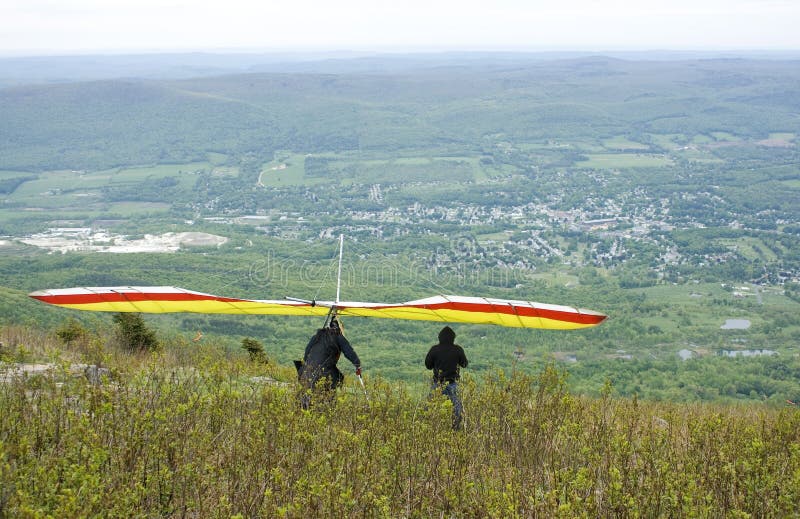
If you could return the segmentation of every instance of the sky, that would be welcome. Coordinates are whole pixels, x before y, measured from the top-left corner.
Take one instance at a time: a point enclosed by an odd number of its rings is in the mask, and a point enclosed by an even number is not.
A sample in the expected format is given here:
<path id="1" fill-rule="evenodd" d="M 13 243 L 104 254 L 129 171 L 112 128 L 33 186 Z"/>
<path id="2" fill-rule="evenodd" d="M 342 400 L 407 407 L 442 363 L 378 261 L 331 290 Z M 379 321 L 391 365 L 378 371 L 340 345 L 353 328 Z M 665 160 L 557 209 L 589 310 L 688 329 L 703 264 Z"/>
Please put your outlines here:
<path id="1" fill-rule="evenodd" d="M 331 50 L 384 51 L 491 50 L 771 50 L 800 50 L 800 0 L 349 0 L 0 0 L 0 54 L 7 55 L 181 51 L 282 51 Z"/>

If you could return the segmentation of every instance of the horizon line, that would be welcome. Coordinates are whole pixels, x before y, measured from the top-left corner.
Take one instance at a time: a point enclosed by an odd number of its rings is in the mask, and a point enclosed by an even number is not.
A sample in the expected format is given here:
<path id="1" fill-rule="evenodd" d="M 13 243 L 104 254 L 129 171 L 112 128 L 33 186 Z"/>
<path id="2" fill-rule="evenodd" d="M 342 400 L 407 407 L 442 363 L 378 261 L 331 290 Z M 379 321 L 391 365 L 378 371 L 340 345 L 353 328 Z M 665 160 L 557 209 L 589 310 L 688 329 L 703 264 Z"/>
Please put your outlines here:
<path id="1" fill-rule="evenodd" d="M 428 55 L 458 53 L 465 54 L 649 54 L 665 53 L 686 54 L 800 54 L 800 48 L 784 47 L 707 47 L 614 47 L 602 48 L 580 47 L 506 47 L 502 46 L 470 47 L 388 46 L 376 47 L 329 48 L 317 47 L 209 47 L 185 48 L 75 49 L 62 50 L 52 49 L 34 49 L 0 50 L 0 59 L 21 58 L 104 56 L 113 57 L 117 56 L 199 55 L 316 55 L 322 57 L 342 57 L 348 55 L 359 57 L 382 55 Z"/>

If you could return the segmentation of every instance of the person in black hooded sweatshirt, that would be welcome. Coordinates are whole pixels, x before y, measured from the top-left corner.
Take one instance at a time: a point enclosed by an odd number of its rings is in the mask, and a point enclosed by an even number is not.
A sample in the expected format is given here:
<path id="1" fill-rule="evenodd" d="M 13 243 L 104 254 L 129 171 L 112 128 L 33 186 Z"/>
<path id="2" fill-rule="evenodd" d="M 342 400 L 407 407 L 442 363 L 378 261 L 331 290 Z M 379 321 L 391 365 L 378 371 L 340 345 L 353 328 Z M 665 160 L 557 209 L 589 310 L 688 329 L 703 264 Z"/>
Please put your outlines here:
<path id="1" fill-rule="evenodd" d="M 342 384 L 344 376 L 336 365 L 342 353 L 354 365 L 357 375 L 361 376 L 361 361 L 349 342 L 342 333 L 339 323 L 334 316 L 327 326 L 318 330 L 308 343 L 305 349 L 303 361 L 295 361 L 299 379 L 305 391 L 301 398 L 301 405 L 303 409 L 309 409 L 311 402 L 311 392 L 315 391 L 321 394 L 326 394 L 328 401 L 336 388 Z"/>
<path id="2" fill-rule="evenodd" d="M 462 347 L 454 343 L 456 334 L 449 326 L 445 326 L 438 334 L 439 342 L 430 349 L 425 360 L 425 365 L 427 369 L 433 370 L 433 390 L 439 390 L 450 399 L 453 405 L 453 430 L 460 430 L 462 426 L 463 407 L 458 391 L 457 382 L 460 376 L 459 367 L 467 368 L 468 362 Z"/>

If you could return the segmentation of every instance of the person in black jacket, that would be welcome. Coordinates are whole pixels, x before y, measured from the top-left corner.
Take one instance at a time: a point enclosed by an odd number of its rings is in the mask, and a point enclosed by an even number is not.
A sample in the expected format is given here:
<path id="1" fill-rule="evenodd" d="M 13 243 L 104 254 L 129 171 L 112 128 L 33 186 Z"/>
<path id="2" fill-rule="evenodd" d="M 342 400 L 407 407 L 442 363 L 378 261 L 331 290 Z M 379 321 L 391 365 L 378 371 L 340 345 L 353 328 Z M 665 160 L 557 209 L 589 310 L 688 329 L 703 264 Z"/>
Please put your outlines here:
<path id="1" fill-rule="evenodd" d="M 358 356 L 347 339 L 342 334 L 338 321 L 334 317 L 327 327 L 319 329 L 309 341 L 305 349 L 303 361 L 295 361 L 299 379 L 305 391 L 301 399 L 301 404 L 304 409 L 310 408 L 311 390 L 326 392 L 330 395 L 342 383 L 344 376 L 338 368 L 337 363 L 342 353 L 355 366 L 357 375 L 361 376 L 361 364 Z"/>
<path id="2" fill-rule="evenodd" d="M 457 382 L 460 377 L 459 367 L 467 368 L 468 362 L 462 347 L 454 343 L 456 334 L 449 326 L 445 326 L 438 334 L 439 342 L 430 349 L 425 360 L 425 365 L 427 369 L 433 370 L 433 390 L 439 390 L 450 399 L 453 405 L 453 430 L 460 430 L 462 426 L 463 407 L 458 391 Z"/>

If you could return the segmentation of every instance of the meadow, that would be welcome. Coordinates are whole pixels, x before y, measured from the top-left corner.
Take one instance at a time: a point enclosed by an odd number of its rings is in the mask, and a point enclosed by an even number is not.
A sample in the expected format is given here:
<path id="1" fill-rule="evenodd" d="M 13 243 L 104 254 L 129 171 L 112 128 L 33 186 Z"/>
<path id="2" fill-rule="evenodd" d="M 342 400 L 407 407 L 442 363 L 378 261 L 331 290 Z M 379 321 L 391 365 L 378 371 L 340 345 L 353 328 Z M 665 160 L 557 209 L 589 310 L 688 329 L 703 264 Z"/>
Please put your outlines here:
<path id="1" fill-rule="evenodd" d="M 647 154 L 621 153 L 613 153 L 611 154 L 588 154 L 588 160 L 578 162 L 577 165 L 584 168 L 609 169 L 614 168 L 638 168 L 661 167 L 670 165 L 673 162 L 667 157 Z"/>
<path id="2" fill-rule="evenodd" d="M 667 516 L 786 517 L 800 506 L 800 415 L 795 408 L 779 409 L 758 406 L 682 405 L 613 397 L 609 387 L 596 399 L 570 394 L 563 373 L 550 365 L 534 375 L 491 373 L 462 380 L 466 419 L 464 431 L 450 430 L 450 402 L 442 397 L 429 398 L 417 387 L 366 377 L 366 395 L 351 377 L 332 404 L 319 403 L 306 412 L 299 408 L 293 368 L 250 361 L 244 353 L 228 352 L 214 344 L 166 343 L 158 354 L 132 354 L 121 351 L 106 335 L 62 345 L 52 337 L 19 327 L 2 329 L 4 369 L 13 361 L 49 361 L 51 371 L 0 378 L 0 515 L 12 517 L 66 516 L 323 517 L 484 517 Z M 78 363 L 102 364 L 109 371 L 98 380 L 73 367 Z"/>
<path id="3" fill-rule="evenodd" d="M 236 174 L 206 162 L 194 162 L 182 164 L 161 164 L 148 166 L 124 167 L 94 171 L 76 171 L 58 170 L 36 173 L 0 172 L 0 181 L 9 178 L 25 178 L 12 192 L 4 194 L 3 205 L 0 209 L 0 222 L 10 226 L 19 221 L 21 208 L 33 216 L 42 212 L 47 219 L 82 220 L 162 215 L 167 216 L 173 200 L 168 196 L 182 197 L 193 189 L 200 172 L 209 171 L 219 174 Z"/>

